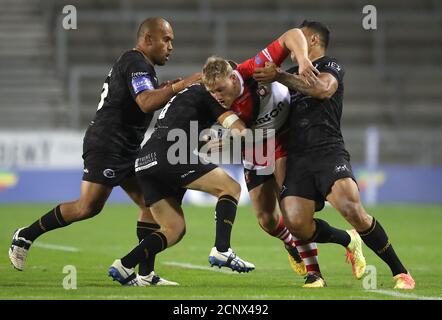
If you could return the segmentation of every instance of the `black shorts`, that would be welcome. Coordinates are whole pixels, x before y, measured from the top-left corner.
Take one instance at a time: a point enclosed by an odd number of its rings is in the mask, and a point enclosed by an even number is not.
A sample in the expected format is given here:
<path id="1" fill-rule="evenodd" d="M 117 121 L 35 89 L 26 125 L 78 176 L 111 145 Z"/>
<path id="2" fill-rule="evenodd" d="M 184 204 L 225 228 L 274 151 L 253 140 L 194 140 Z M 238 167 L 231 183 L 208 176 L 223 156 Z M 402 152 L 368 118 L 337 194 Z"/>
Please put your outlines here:
<path id="1" fill-rule="evenodd" d="M 257 170 L 252 170 L 245 168 L 244 169 L 244 178 L 249 192 L 253 189 L 263 184 L 267 181 L 274 178 L 274 177 L 273 173 L 268 175 L 259 175 L 257 174 Z"/>
<path id="2" fill-rule="evenodd" d="M 83 154 L 84 163 L 83 176 L 82 180 L 91 182 L 111 187 L 119 186 L 125 179 L 135 175 L 134 167 L 136 155 L 125 157 L 115 154 L 104 152 L 89 152 Z"/>
<path id="3" fill-rule="evenodd" d="M 167 158 L 167 151 L 151 145 L 146 145 L 140 155 L 135 164 L 136 177 L 142 189 L 146 206 L 150 206 L 160 200 L 170 197 L 175 198 L 180 204 L 186 191 L 185 186 L 203 176 L 217 167 L 216 165 L 210 163 L 206 164 L 199 163 L 197 164 L 170 164 Z"/>
<path id="4" fill-rule="evenodd" d="M 296 196 L 312 200 L 316 202 L 316 211 L 322 210 L 327 196 L 330 192 L 335 181 L 344 178 L 351 178 L 356 182 L 352 169 L 348 152 L 344 149 L 333 149 L 325 152 L 315 153 L 294 157 L 289 154 L 287 161 L 287 173 L 281 193 L 281 198 L 288 196 Z"/>

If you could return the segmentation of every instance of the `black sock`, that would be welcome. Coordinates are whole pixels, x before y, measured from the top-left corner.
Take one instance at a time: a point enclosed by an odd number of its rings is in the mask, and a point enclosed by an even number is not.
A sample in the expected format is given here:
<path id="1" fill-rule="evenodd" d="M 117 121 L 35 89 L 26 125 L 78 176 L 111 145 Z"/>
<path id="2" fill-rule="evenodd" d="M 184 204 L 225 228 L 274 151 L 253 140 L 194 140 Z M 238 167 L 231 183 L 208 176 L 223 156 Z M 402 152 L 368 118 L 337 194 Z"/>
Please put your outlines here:
<path id="1" fill-rule="evenodd" d="M 145 238 L 152 233 L 160 228 L 161 227 L 157 224 L 147 223 L 139 221 L 137 223 L 137 235 L 139 242 L 139 243 Z M 144 260 L 139 263 L 139 275 L 143 276 L 148 275 L 154 270 L 155 256 L 156 255 L 150 254 L 147 260 Z"/>
<path id="2" fill-rule="evenodd" d="M 70 223 L 66 223 L 61 214 L 60 205 L 59 205 L 53 209 L 32 224 L 28 227 L 20 231 L 19 236 L 31 241 L 35 241 L 39 236 L 49 231 L 67 226 Z"/>
<path id="3" fill-rule="evenodd" d="M 329 225 L 326 221 L 319 219 L 314 219 L 316 226 L 315 232 L 313 236 L 309 241 L 320 243 L 333 243 L 340 244 L 345 247 L 349 245 L 351 238 L 349 234 L 345 230 L 337 229 Z"/>
<path id="4" fill-rule="evenodd" d="M 127 268 L 133 268 L 143 260 L 148 260 L 149 256 L 154 255 L 162 251 L 167 248 L 167 239 L 161 232 L 157 231 L 152 233 L 146 237 L 140 242 L 138 246 L 134 248 L 131 252 L 121 259 L 123 266 Z"/>
<path id="5" fill-rule="evenodd" d="M 226 252 L 230 248 L 230 244 L 231 232 L 235 218 L 236 214 L 237 206 L 237 200 L 229 195 L 222 195 L 218 200 L 215 211 L 216 225 L 216 233 L 215 246 L 219 252 Z"/>
<path id="6" fill-rule="evenodd" d="M 407 271 L 397 256 L 391 244 L 385 231 L 380 224 L 374 217 L 371 227 L 367 230 L 359 233 L 362 239 L 367 246 L 372 250 L 386 263 L 387 263 L 391 270 L 393 275 L 394 276 L 401 273 L 407 273 Z"/>

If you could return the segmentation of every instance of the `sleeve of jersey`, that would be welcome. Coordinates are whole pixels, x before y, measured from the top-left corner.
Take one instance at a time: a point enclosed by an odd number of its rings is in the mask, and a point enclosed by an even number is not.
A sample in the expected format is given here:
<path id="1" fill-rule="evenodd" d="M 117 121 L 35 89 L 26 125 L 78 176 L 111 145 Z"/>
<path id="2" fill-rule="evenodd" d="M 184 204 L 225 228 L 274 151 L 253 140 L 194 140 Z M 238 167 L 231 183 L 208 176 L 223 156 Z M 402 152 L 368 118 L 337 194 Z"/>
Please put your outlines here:
<path id="1" fill-rule="evenodd" d="M 288 51 L 280 45 L 279 40 L 275 40 L 269 45 L 264 49 L 257 54 L 254 58 L 249 59 L 242 63 L 238 65 L 237 70 L 240 73 L 244 80 L 251 78 L 254 72 L 257 67 L 263 67 L 267 61 L 273 62 L 279 67 L 288 55 Z"/>
<path id="2" fill-rule="evenodd" d="M 344 70 L 337 62 L 333 61 L 329 61 L 322 65 L 318 68 L 318 71 L 332 74 L 338 81 L 342 81 L 342 80 L 344 76 Z"/>
<path id="3" fill-rule="evenodd" d="M 135 61 L 128 65 L 126 73 L 126 81 L 129 89 L 133 98 L 135 99 L 137 95 L 146 90 L 154 90 L 156 87 L 155 80 L 150 71 L 148 66 L 146 62 L 142 61 Z"/>

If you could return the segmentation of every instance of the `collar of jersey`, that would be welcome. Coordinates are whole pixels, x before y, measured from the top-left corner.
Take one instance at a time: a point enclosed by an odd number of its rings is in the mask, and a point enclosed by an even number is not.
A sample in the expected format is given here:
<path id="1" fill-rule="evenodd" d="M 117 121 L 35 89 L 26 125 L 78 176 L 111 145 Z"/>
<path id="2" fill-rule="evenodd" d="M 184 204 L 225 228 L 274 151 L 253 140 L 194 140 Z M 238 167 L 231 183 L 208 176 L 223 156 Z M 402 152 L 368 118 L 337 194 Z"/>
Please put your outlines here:
<path id="1" fill-rule="evenodd" d="M 242 96 L 242 95 L 244 92 L 244 81 L 240 73 L 236 70 L 233 71 L 233 72 L 239 80 L 240 82 L 240 93 L 238 97 Z"/>

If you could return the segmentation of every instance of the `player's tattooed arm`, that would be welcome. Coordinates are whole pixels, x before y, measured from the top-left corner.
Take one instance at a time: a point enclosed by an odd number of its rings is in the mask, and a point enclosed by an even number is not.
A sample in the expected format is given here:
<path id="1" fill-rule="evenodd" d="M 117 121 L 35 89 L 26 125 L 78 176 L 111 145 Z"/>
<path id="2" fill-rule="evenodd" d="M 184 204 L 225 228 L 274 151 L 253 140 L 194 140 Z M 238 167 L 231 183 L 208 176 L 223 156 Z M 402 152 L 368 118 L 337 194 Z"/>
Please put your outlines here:
<path id="1" fill-rule="evenodd" d="M 277 81 L 286 86 L 290 89 L 298 91 L 305 95 L 320 99 L 329 99 L 336 91 L 338 87 L 338 82 L 335 77 L 328 73 L 320 73 L 314 82 L 306 83 L 302 77 L 298 75 L 287 73 L 280 68 L 273 64 L 268 64 L 263 68 L 257 68 L 253 76 L 259 82 L 266 83 L 270 83 L 274 81 Z"/>
<path id="2" fill-rule="evenodd" d="M 136 102 L 142 111 L 145 113 L 153 112 L 161 108 L 176 94 L 194 83 L 199 81 L 201 77 L 200 73 L 196 73 L 182 80 L 175 81 L 171 81 L 171 82 L 158 89 L 152 90 L 146 90 L 137 95 Z"/>
<path id="3" fill-rule="evenodd" d="M 316 82 L 312 84 L 306 84 L 304 80 L 298 75 L 291 74 L 283 71 L 279 71 L 275 80 L 285 85 L 290 89 L 298 91 L 305 95 L 313 97 L 322 100 L 331 98 L 336 91 L 338 87 L 338 83 L 335 77 L 328 73 L 320 73 L 317 78 Z"/>

